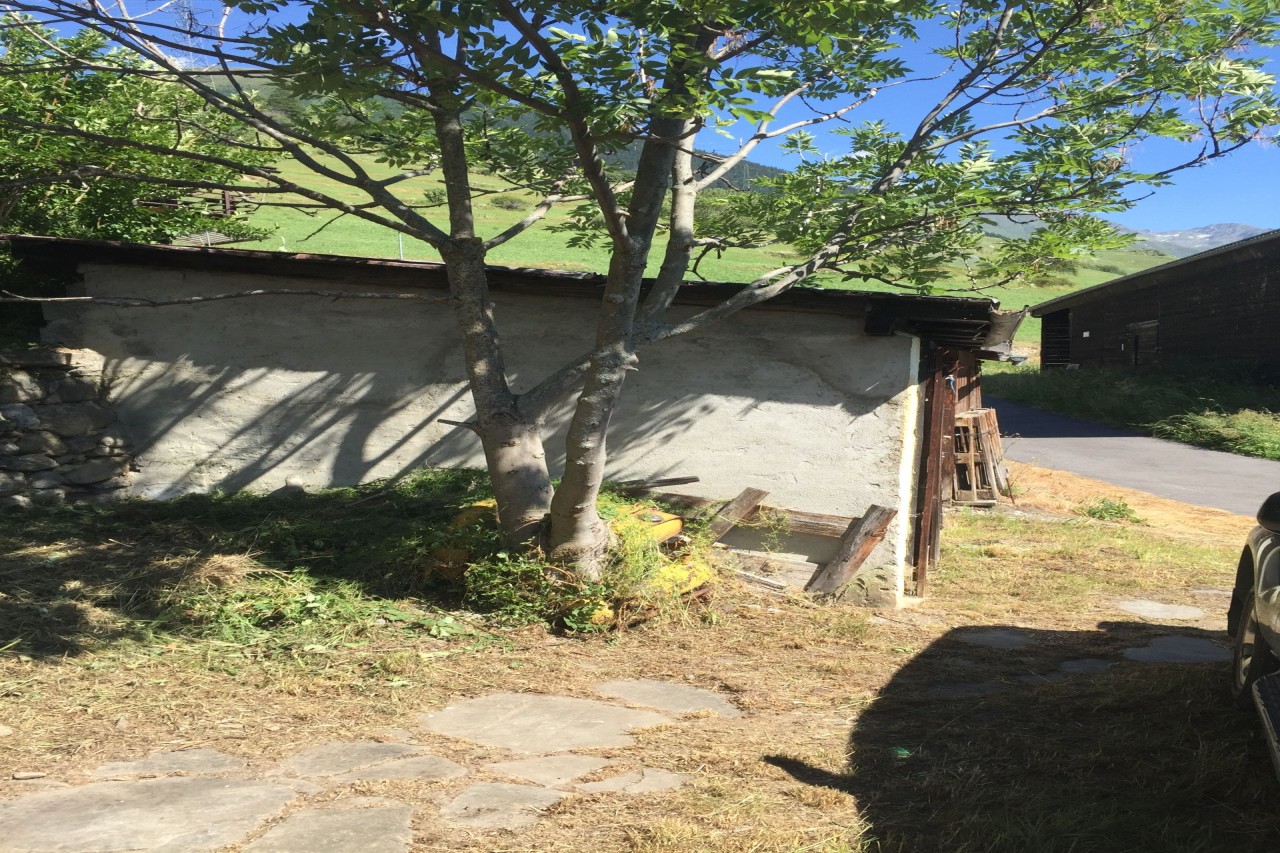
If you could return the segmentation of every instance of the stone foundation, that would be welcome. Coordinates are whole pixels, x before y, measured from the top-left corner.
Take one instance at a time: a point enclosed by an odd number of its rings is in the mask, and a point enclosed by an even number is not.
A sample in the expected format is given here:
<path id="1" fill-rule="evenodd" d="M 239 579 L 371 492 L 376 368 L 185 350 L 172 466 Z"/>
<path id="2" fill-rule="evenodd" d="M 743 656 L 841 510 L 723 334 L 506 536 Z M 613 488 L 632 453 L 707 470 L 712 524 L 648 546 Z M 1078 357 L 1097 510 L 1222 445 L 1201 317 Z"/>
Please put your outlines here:
<path id="1" fill-rule="evenodd" d="M 89 350 L 40 349 L 23 351 L 0 351 L 0 511 L 27 508 L 35 504 L 111 501 L 123 495 L 133 466 L 128 441 L 107 398 L 102 357 Z"/>

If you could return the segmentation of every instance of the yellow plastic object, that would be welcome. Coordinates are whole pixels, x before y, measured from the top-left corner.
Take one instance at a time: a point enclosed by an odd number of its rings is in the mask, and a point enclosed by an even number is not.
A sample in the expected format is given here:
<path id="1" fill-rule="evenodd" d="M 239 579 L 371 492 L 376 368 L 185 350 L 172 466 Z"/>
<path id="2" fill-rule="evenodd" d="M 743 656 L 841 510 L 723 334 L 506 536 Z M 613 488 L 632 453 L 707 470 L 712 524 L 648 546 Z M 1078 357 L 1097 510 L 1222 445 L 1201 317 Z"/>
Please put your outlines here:
<path id="1" fill-rule="evenodd" d="M 430 555 L 435 562 L 434 570 L 448 579 L 455 581 L 461 577 L 472 560 L 471 550 L 466 546 L 467 537 L 463 535 L 453 542 L 447 542 L 431 550 Z M 469 529 L 496 526 L 496 501 L 488 498 L 465 507 L 449 522 L 446 528 L 451 533 L 462 534 Z"/>
<path id="2" fill-rule="evenodd" d="M 592 614 L 589 620 L 592 625 L 603 626 L 611 624 L 615 620 L 616 615 L 613 609 L 607 604 L 602 602 Z"/>
<path id="3" fill-rule="evenodd" d="M 714 569 L 708 563 L 689 555 L 677 561 L 672 561 L 655 570 L 648 582 L 654 592 L 671 596 L 681 595 L 692 591 L 711 581 L 715 575 Z"/>
<path id="4" fill-rule="evenodd" d="M 472 504 L 463 508 L 449 523 L 447 527 L 452 531 L 462 530 L 469 527 L 476 526 L 488 523 L 496 525 L 496 499 L 486 499 Z"/>
<path id="5" fill-rule="evenodd" d="M 654 543 L 662 543 L 682 532 L 683 528 L 683 520 L 679 516 L 661 511 L 651 506 L 637 505 L 615 518 L 615 525 L 626 524 L 634 524 L 643 525 L 646 529 L 646 534 Z"/>

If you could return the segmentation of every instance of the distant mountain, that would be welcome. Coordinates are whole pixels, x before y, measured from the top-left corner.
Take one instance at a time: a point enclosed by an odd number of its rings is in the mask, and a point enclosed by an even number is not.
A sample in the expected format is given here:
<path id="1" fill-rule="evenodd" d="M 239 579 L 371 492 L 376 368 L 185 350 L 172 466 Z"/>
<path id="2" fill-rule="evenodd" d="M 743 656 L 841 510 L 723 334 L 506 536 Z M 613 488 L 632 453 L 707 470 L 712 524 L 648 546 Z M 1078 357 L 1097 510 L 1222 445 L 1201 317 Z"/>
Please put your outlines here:
<path id="1" fill-rule="evenodd" d="M 1134 247 L 1148 249 L 1181 258 L 1264 233 L 1271 229 L 1236 223 L 1227 223 L 1182 230 L 1160 232 L 1119 228 L 1123 232 L 1137 234 L 1140 238 Z"/>
<path id="2" fill-rule="evenodd" d="M 1137 235 L 1139 239 L 1131 247 L 1136 250 L 1145 250 L 1179 258 L 1185 257 L 1264 233 L 1271 230 L 1237 223 L 1226 223 L 1181 230 L 1162 232 L 1130 229 L 1117 225 L 1119 232 Z M 991 217 L 988 225 L 984 226 L 984 232 L 990 236 L 1009 239 L 1029 236 L 1041 224 L 1034 218 Z"/>

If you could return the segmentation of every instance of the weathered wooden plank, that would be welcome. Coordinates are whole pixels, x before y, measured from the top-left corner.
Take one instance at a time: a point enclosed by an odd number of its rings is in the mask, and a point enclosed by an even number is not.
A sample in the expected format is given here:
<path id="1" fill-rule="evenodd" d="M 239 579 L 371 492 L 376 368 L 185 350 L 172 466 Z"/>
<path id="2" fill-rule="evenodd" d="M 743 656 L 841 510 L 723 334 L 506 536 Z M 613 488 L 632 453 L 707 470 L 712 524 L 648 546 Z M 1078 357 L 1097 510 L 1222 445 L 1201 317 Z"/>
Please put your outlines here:
<path id="1" fill-rule="evenodd" d="M 854 519 L 850 517 L 785 509 L 761 504 L 744 518 L 749 523 L 764 523 L 777 519 L 789 533 L 814 535 L 835 538 L 840 538 Z M 677 508 L 697 509 L 718 505 L 720 501 L 674 493 L 660 492 L 636 488 L 636 494 L 643 493 L 657 500 Z"/>
<path id="2" fill-rule="evenodd" d="M 821 595 L 837 595 L 867 558 L 875 547 L 883 538 L 888 526 L 898 512 L 894 509 L 872 505 L 865 515 L 850 525 L 835 556 L 824 566 L 815 572 L 805 587 L 806 591 Z"/>
<path id="3" fill-rule="evenodd" d="M 955 476 L 953 455 L 955 412 L 947 380 L 949 364 L 954 360 L 951 351 L 936 347 L 930 354 L 931 372 L 926 382 L 925 430 L 922 439 L 922 457 L 918 474 L 914 525 L 913 562 L 914 566 L 915 596 L 925 595 L 929 570 L 936 560 L 942 523 L 942 495 L 951 489 L 951 478 Z"/>
<path id="4" fill-rule="evenodd" d="M 652 491 L 656 488 L 691 484 L 700 482 L 700 478 L 696 476 L 686 476 L 670 478 L 649 480 L 624 481 L 618 484 L 622 493 L 628 495 L 637 495 Z"/>
<path id="5" fill-rule="evenodd" d="M 717 541 L 725 535 L 744 518 L 755 510 L 769 492 L 748 487 L 743 490 L 740 494 L 721 508 L 712 519 L 708 528 L 712 541 Z"/>
<path id="6" fill-rule="evenodd" d="M 741 570 L 736 570 L 735 575 L 740 579 L 775 590 L 784 590 L 788 587 L 786 583 L 775 579 L 754 574 Z"/>

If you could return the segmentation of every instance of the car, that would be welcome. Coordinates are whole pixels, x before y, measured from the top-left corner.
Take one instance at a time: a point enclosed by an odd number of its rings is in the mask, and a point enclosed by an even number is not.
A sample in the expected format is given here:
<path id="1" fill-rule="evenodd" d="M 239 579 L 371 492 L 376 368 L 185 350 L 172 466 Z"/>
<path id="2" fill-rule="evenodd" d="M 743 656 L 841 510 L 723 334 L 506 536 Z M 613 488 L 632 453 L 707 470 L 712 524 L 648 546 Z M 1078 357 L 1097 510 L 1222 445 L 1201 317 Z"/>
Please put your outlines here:
<path id="1" fill-rule="evenodd" d="M 1280 491 L 1266 499 L 1257 515 L 1258 525 L 1249 534 L 1239 562 L 1228 615 L 1228 630 L 1233 640 L 1233 657 L 1231 691 L 1234 699 L 1243 708 L 1255 707 L 1260 716 L 1278 776 L 1280 773 L 1280 714 Z"/>

